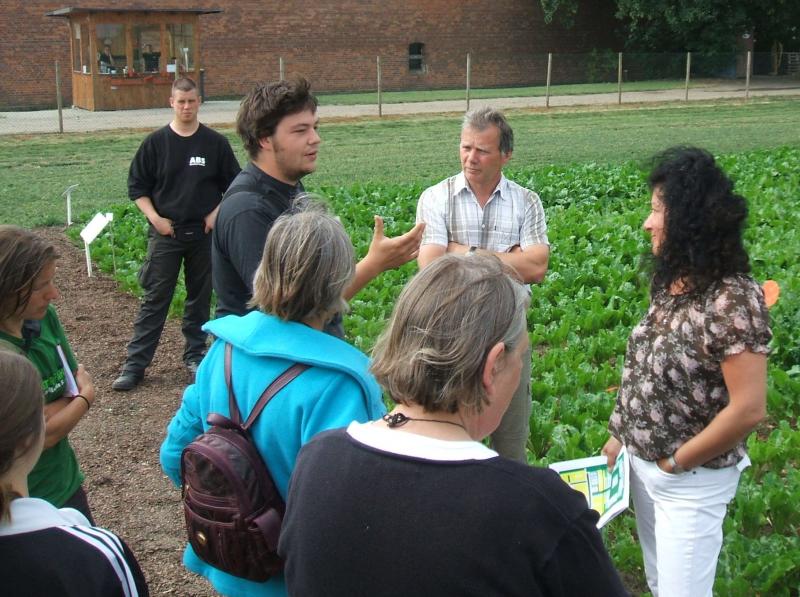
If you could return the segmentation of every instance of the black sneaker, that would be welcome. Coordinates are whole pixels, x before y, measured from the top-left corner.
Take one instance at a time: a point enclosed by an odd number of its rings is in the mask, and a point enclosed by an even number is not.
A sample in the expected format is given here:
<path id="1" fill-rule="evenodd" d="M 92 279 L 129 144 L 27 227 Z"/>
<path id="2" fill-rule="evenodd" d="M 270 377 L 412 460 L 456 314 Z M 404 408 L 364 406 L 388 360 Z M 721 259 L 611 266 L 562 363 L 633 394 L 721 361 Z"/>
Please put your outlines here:
<path id="1" fill-rule="evenodd" d="M 117 379 L 112 384 L 112 389 L 116 391 L 128 391 L 136 387 L 143 380 L 143 374 L 139 374 L 134 372 L 129 372 L 123 371 Z"/>

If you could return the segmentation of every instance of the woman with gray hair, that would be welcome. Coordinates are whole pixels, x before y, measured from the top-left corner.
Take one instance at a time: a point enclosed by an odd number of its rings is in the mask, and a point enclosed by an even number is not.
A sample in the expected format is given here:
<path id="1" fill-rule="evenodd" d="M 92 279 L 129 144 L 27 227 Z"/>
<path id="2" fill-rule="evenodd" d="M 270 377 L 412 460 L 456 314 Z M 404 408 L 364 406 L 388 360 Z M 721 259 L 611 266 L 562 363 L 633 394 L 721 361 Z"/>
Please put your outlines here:
<path id="1" fill-rule="evenodd" d="M 279 549 L 286 562 L 285 572 L 290 595 L 324 595 L 459 595 L 627 595 L 608 557 L 596 527 L 598 515 L 587 508 L 585 498 L 565 485 L 554 471 L 534 468 L 502 457 L 480 442 L 496 428 L 517 387 L 528 342 L 526 323 L 528 295 L 512 271 L 493 256 L 444 256 L 427 266 L 403 289 L 389 324 L 376 345 L 371 370 L 398 405 L 382 419 L 320 434 L 301 450 L 292 479 Z"/>
<path id="2" fill-rule="evenodd" d="M 286 214 L 277 219 L 270 232 L 255 279 L 252 305 L 259 309 L 244 316 L 231 315 L 210 322 L 203 328 L 217 338 L 199 367 L 195 383 L 186 389 L 181 407 L 170 424 L 161 451 L 161 465 L 176 485 L 180 484 L 181 450 L 209 427 L 207 420 L 209 412 L 229 416 L 228 395 L 224 373 L 226 344 L 232 345 L 232 384 L 241 414 L 250 412 L 266 387 L 293 364 L 300 363 L 310 366 L 284 388 L 267 406 L 250 429 L 251 437 L 265 461 L 281 497 L 286 498 L 288 482 L 300 447 L 318 432 L 381 416 L 385 412 L 379 387 L 368 371 L 368 357 L 342 340 L 323 332 L 323 326 L 346 306 L 341 293 L 351 281 L 355 271 L 353 247 L 343 227 L 320 203 L 309 203 L 298 212 Z M 209 579 L 216 590 L 225 595 L 282 595 L 286 592 L 282 574 L 262 584 L 227 574 L 200 559 L 188 545 L 183 558 L 188 569 Z"/>

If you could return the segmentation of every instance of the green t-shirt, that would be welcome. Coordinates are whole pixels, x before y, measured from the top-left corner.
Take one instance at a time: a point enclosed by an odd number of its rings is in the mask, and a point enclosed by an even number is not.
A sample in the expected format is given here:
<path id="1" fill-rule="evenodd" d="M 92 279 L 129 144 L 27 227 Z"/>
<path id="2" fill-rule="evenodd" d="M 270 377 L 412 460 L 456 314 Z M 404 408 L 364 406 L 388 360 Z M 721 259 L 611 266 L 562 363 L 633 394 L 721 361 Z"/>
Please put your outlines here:
<path id="1" fill-rule="evenodd" d="M 24 340 L 0 332 L 0 340 L 13 345 L 30 359 L 41 375 L 45 403 L 49 403 L 63 396 L 66 388 L 66 377 L 56 347 L 60 345 L 73 372 L 77 369 L 77 364 L 55 310 L 51 304 L 42 322 L 40 335 L 32 340 L 28 349 L 24 350 Z M 76 456 L 66 437 L 52 447 L 45 449 L 28 478 L 30 496 L 44 499 L 57 507 L 61 507 L 75 492 L 80 486 L 84 478 L 79 468 Z"/>

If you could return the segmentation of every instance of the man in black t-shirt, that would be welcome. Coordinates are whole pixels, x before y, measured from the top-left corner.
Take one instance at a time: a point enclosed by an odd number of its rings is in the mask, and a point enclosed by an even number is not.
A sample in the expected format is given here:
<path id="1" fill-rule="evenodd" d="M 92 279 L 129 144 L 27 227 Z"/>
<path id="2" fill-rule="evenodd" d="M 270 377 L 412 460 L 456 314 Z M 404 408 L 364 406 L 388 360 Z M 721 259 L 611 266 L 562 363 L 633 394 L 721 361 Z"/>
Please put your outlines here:
<path id="1" fill-rule="evenodd" d="M 113 390 L 126 391 L 138 385 L 152 360 L 166 319 L 180 270 L 183 263 L 186 292 L 182 331 L 186 340 L 183 358 L 190 373 L 194 373 L 206 350 L 206 335 L 200 327 L 209 319 L 211 291 L 211 231 L 214 227 L 222 194 L 241 169 L 226 138 L 198 122 L 199 97 L 196 85 L 190 78 L 180 78 L 173 83 L 170 104 L 174 111 L 174 117 L 170 124 L 150 134 L 143 142 L 131 163 L 128 182 L 129 196 L 150 222 L 147 256 L 138 276 L 145 293 L 121 373 L 112 385 Z"/>
<path id="2" fill-rule="evenodd" d="M 252 296 L 254 276 L 260 262 L 267 235 L 276 218 L 289 209 L 295 196 L 304 191 L 301 179 L 315 170 L 318 151 L 321 141 L 318 131 L 317 101 L 305 79 L 257 84 L 243 99 L 237 118 L 237 129 L 251 160 L 233 182 L 223 198 L 217 223 L 213 233 L 213 286 L 217 296 L 217 317 L 232 314 L 243 315 L 251 309 L 246 304 Z M 424 225 L 419 224 L 403 235 L 391 239 L 383 235 L 383 220 L 376 214 L 373 238 L 366 256 L 357 264 L 355 277 L 343 297 L 348 300 L 367 283 L 385 270 L 397 267 L 417 256 Z M 340 324 L 326 330 L 339 336 L 344 335 Z"/>

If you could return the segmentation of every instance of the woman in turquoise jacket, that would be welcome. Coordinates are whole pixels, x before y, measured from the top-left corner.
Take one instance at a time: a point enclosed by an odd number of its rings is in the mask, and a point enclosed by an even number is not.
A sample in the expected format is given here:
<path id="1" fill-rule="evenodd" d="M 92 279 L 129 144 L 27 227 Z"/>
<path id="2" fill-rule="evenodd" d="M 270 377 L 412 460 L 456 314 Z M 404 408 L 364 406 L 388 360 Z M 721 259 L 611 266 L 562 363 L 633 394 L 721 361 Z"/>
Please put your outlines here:
<path id="1" fill-rule="evenodd" d="M 281 216 L 272 227 L 254 283 L 253 311 L 245 316 L 229 316 L 208 323 L 204 329 L 217 338 L 199 368 L 195 383 L 186 389 L 182 404 L 168 427 L 167 436 L 161 448 L 161 466 L 176 485 L 180 485 L 180 461 L 182 449 L 208 428 L 207 415 L 213 412 L 228 415 L 228 397 L 224 375 L 225 343 L 233 345 L 232 379 L 241 414 L 249 413 L 267 385 L 297 361 L 311 366 L 290 383 L 268 404 L 251 429 L 253 439 L 266 462 L 279 492 L 284 498 L 299 449 L 320 431 L 347 426 L 352 421 L 366 422 L 385 413 L 378 385 L 368 371 L 368 358 L 346 342 L 323 332 L 324 325 L 347 306 L 341 295 L 354 276 L 354 249 L 341 224 L 319 206 L 312 204 L 299 213 Z M 201 560 L 187 544 L 183 560 L 188 569 L 207 578 L 218 592 L 228 596 L 283 595 L 287 594 L 282 574 L 260 584 L 227 574 Z"/>

